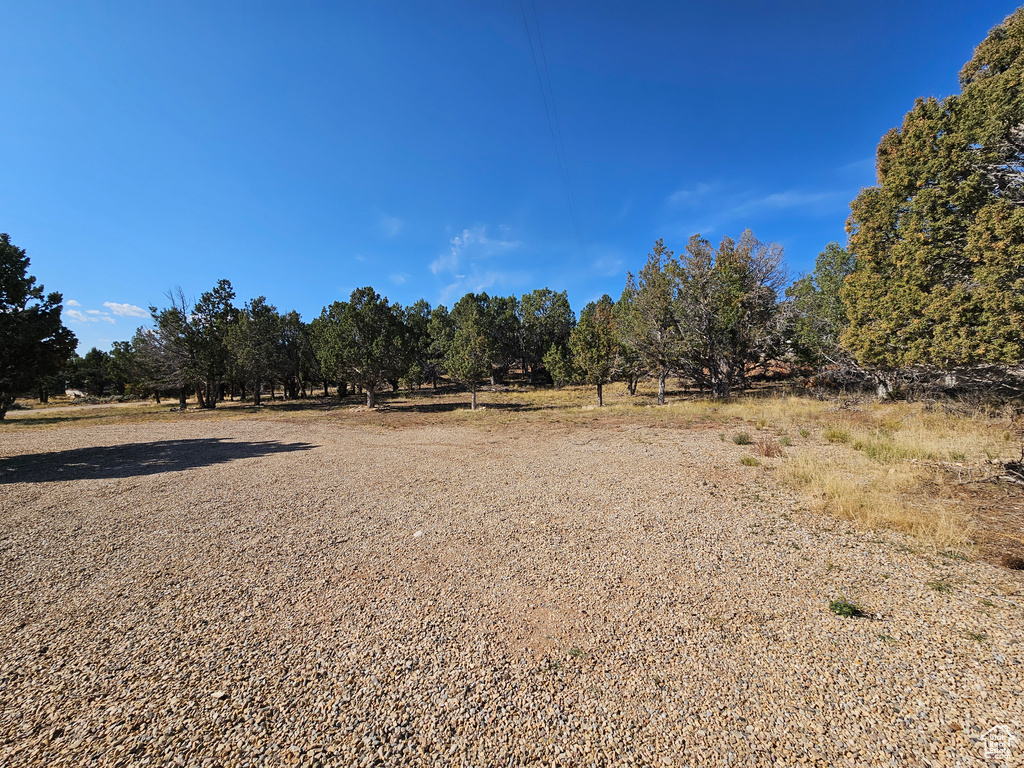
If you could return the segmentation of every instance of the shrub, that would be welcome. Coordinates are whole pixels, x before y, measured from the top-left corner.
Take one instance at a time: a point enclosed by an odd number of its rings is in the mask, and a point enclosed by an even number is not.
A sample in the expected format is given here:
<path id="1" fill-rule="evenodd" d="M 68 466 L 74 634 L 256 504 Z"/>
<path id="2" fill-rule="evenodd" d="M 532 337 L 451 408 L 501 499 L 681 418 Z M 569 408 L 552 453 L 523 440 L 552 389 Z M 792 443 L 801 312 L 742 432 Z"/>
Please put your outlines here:
<path id="1" fill-rule="evenodd" d="M 735 444 L 740 445 L 749 445 L 752 443 L 752 439 L 749 433 L 743 432 L 732 435 L 732 440 Z"/>
<path id="2" fill-rule="evenodd" d="M 846 618 L 862 617 L 866 614 L 855 604 L 841 597 L 831 602 L 829 608 L 835 615 Z"/>
<path id="3" fill-rule="evenodd" d="M 850 435 L 847 431 L 833 427 L 829 427 L 824 430 L 823 435 L 828 442 L 837 443 L 848 443 L 850 440 Z"/>

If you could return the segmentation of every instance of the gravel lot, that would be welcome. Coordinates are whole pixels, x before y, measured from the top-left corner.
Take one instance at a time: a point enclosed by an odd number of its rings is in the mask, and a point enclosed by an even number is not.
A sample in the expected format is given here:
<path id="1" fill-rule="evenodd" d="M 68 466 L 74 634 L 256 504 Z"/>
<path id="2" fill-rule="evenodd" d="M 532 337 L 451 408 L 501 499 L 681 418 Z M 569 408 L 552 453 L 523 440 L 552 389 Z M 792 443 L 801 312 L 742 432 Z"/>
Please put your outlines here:
<path id="1" fill-rule="evenodd" d="M 986 765 L 982 733 L 1001 724 L 1022 736 L 1017 759 L 1024 766 L 1024 574 L 942 556 L 892 533 L 868 533 L 806 513 L 766 468 L 739 464 L 747 449 L 721 440 L 716 430 L 574 424 L 356 426 L 334 412 L 312 419 L 182 417 L 182 421 L 0 431 L 0 765 L 575 765 Z M 869 615 L 842 619 L 828 609 L 841 595 Z"/>

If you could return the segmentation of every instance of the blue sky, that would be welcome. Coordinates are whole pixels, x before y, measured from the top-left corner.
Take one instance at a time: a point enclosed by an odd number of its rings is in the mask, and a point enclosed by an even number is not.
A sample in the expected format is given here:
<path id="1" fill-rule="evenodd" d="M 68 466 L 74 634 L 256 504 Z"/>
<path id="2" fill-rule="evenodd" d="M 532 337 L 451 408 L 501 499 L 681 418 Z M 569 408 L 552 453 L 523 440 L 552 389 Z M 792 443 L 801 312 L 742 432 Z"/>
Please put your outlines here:
<path id="1" fill-rule="evenodd" d="M 791 275 L 805 273 L 830 239 L 842 242 L 849 201 L 874 179 L 874 151 L 883 132 L 898 124 L 917 96 L 954 94 L 959 70 L 988 30 L 1016 8 L 1016 2 L 619 2 L 524 0 L 482 2 L 198 3 L 3 2 L 4 63 L 0 70 L 0 228 L 29 253 L 32 274 L 66 300 L 65 320 L 80 338 L 79 352 L 129 337 L 175 285 L 194 298 L 223 278 L 231 279 L 240 303 L 259 295 L 310 320 L 325 306 L 367 283 L 396 302 L 452 303 L 469 290 L 518 295 L 538 287 L 566 290 L 575 309 L 606 292 L 617 297 L 659 236 L 677 251 L 697 231 L 714 241 L 750 227 L 761 240 L 783 243 Z M 543 95 L 552 96 L 577 214 L 572 215 Z M 540 85 L 527 27 L 540 65 Z"/>

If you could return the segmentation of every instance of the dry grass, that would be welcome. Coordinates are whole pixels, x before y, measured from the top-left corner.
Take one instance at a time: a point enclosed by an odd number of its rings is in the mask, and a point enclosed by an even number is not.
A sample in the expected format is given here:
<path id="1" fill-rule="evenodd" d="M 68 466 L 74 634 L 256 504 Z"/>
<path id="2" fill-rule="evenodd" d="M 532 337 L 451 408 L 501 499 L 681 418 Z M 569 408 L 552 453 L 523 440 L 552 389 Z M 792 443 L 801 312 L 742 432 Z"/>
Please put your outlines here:
<path id="1" fill-rule="evenodd" d="M 778 440 L 765 436 L 758 439 L 756 446 L 756 451 L 761 457 L 772 458 L 781 457 L 783 454 L 782 448 Z"/>
<path id="2" fill-rule="evenodd" d="M 813 507 L 845 519 L 852 520 L 868 528 L 889 528 L 911 533 L 929 543 L 945 549 L 963 550 L 969 545 L 973 531 L 972 522 L 942 485 L 934 472 L 908 463 L 886 468 L 856 453 L 828 456 L 813 451 L 792 458 L 783 464 L 781 471 L 782 477 L 808 494 Z"/>
<path id="3" fill-rule="evenodd" d="M 800 417 L 787 419 L 784 411 L 777 415 L 787 425 L 801 424 L 812 436 L 805 448 L 783 465 L 782 477 L 806 492 L 816 507 L 871 528 L 884 527 L 908 532 L 945 549 L 965 550 L 975 533 L 975 525 L 956 497 L 951 476 L 940 468 L 943 463 L 982 467 L 991 459 L 1010 459 L 1018 449 L 1018 430 L 1007 420 L 995 420 L 983 414 L 961 416 L 928 409 L 919 404 L 897 403 L 868 404 L 855 410 L 837 410 L 821 403 L 817 409 L 807 402 L 795 404 L 792 412 Z M 817 433 L 826 445 L 812 439 Z"/>

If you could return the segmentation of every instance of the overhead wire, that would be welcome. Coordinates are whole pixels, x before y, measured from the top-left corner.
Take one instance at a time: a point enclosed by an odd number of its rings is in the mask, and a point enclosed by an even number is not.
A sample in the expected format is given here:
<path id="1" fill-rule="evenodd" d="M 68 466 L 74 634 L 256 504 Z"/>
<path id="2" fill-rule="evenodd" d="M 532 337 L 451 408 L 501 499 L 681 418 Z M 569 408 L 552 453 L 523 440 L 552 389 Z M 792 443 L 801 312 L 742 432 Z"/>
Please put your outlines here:
<path id="1" fill-rule="evenodd" d="M 520 0 L 520 7 L 541 94 L 550 134 L 555 150 L 560 175 L 564 186 L 571 219 L 581 256 L 585 258 L 585 251 L 576 203 L 565 146 L 558 118 L 554 95 L 535 2 L 530 0 L 538 46 L 534 46 L 533 36 L 528 19 L 525 0 Z M 540 48 L 540 60 L 538 60 L 536 48 Z M 543 76 L 540 70 L 543 62 Z M 545 77 L 548 83 L 545 88 Z"/>

